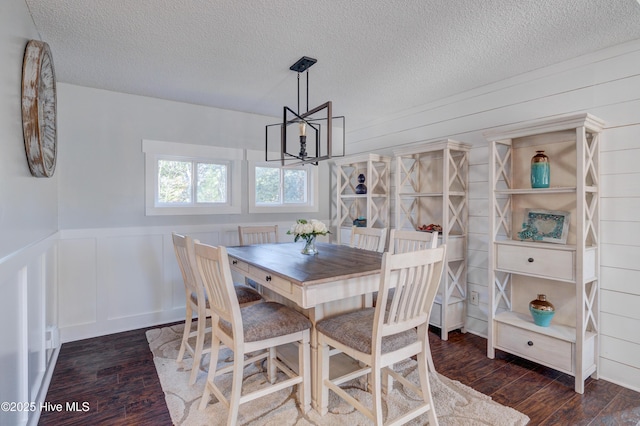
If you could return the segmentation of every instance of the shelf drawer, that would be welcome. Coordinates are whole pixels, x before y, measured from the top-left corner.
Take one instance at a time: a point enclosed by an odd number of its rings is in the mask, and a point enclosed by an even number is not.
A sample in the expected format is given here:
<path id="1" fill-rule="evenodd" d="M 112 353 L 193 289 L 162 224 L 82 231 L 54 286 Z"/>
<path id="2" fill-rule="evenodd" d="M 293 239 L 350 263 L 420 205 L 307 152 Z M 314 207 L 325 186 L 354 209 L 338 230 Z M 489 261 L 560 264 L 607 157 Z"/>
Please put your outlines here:
<path id="1" fill-rule="evenodd" d="M 573 251 L 557 250 L 541 248 L 526 247 L 522 247 L 511 245 L 497 245 L 496 256 L 496 267 L 501 270 L 529 275 L 569 281 L 575 280 L 574 269 L 575 262 Z"/>
<path id="2" fill-rule="evenodd" d="M 569 342 L 503 323 L 498 323 L 496 328 L 497 332 L 496 346 L 508 352 L 521 356 L 525 358 L 551 367 L 558 370 L 573 374 L 572 362 L 573 356 L 573 344 Z"/>

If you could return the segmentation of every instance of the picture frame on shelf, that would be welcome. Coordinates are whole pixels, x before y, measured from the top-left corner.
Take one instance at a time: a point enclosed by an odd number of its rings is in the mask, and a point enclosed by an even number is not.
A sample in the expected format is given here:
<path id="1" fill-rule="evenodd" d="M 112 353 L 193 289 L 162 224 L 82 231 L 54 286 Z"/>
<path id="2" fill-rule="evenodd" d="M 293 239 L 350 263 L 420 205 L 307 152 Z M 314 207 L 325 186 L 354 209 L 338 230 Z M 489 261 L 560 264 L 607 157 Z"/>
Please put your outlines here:
<path id="1" fill-rule="evenodd" d="M 569 228 L 570 216 L 570 212 L 566 211 L 561 211 L 537 209 L 526 209 L 523 224 L 523 231 L 517 233 L 521 239 L 531 239 L 534 241 L 539 241 L 560 244 L 566 244 Z"/>

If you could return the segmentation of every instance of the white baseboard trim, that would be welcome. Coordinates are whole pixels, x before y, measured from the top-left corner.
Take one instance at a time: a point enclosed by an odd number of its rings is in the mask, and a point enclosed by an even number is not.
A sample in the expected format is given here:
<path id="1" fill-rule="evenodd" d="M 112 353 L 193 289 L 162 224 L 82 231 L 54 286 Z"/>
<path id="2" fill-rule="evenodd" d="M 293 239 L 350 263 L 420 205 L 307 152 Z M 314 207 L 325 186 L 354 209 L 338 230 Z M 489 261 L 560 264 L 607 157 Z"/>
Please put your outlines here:
<path id="1" fill-rule="evenodd" d="M 102 336 L 127 331 L 185 320 L 185 307 L 173 309 L 165 311 L 139 315 L 137 316 L 76 325 L 65 327 L 60 327 L 60 341 L 64 343 Z"/>

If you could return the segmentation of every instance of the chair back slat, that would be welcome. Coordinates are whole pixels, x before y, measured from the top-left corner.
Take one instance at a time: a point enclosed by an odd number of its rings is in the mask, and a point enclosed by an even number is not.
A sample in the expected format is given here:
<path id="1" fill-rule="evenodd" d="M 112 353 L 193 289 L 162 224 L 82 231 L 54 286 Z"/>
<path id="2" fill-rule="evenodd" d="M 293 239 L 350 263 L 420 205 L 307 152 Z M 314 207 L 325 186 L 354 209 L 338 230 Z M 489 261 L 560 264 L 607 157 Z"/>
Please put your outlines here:
<path id="1" fill-rule="evenodd" d="M 238 226 L 239 241 L 241 245 L 264 244 L 269 243 L 275 243 L 279 242 L 278 233 L 278 225 L 268 225 L 266 226 Z"/>
<path id="2" fill-rule="evenodd" d="M 351 235 L 350 246 L 361 249 L 380 252 L 384 252 L 387 234 L 387 228 L 373 228 L 357 227 L 353 226 Z"/>
<path id="3" fill-rule="evenodd" d="M 242 332 L 242 328 L 239 303 L 237 299 L 231 275 L 227 252 L 225 247 L 221 246 L 216 247 L 200 243 L 195 243 L 194 248 L 198 277 L 207 292 L 210 308 L 214 315 L 231 323 L 233 328 L 234 339 L 245 340 Z"/>
<path id="4" fill-rule="evenodd" d="M 390 233 L 389 252 L 393 254 L 398 253 L 403 253 L 437 247 L 438 241 L 438 232 L 429 233 L 429 232 L 401 230 L 391 229 Z"/>
<path id="5" fill-rule="evenodd" d="M 437 248 L 398 254 L 384 253 L 383 262 L 375 321 L 374 334 L 377 340 L 384 336 L 398 333 L 428 322 L 432 307 L 439 285 L 443 269 L 443 262 L 446 246 L 445 244 Z M 387 304 L 389 288 L 395 287 L 394 297 Z"/>
<path id="6" fill-rule="evenodd" d="M 204 287 L 198 285 L 198 281 L 196 278 L 196 271 L 194 251 L 194 240 L 189 236 L 178 234 L 174 232 L 172 235 L 174 250 L 187 292 L 187 298 L 194 294 L 199 302 L 204 301 L 205 292 Z"/>

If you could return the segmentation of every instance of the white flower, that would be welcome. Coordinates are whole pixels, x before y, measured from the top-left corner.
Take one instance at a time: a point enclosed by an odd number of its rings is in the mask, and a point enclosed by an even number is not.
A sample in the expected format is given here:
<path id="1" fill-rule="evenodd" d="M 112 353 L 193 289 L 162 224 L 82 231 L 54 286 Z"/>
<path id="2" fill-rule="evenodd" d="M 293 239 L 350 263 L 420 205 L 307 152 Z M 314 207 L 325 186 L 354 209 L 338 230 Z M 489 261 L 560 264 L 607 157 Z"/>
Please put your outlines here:
<path id="1" fill-rule="evenodd" d="M 313 227 L 313 232 L 317 234 L 322 234 L 326 233 L 327 230 L 325 224 L 322 222 L 314 219 L 314 220 L 310 221 Z"/>
<path id="2" fill-rule="evenodd" d="M 313 219 L 312 220 L 298 219 L 294 225 L 287 231 L 287 234 L 296 236 L 295 237 L 294 241 L 296 241 L 300 238 L 307 240 L 317 235 L 325 235 L 330 233 L 325 224 L 319 220 Z"/>
<path id="3" fill-rule="evenodd" d="M 308 223 L 304 225 L 304 233 L 306 234 L 310 234 L 314 233 L 314 228 L 312 224 Z"/>

